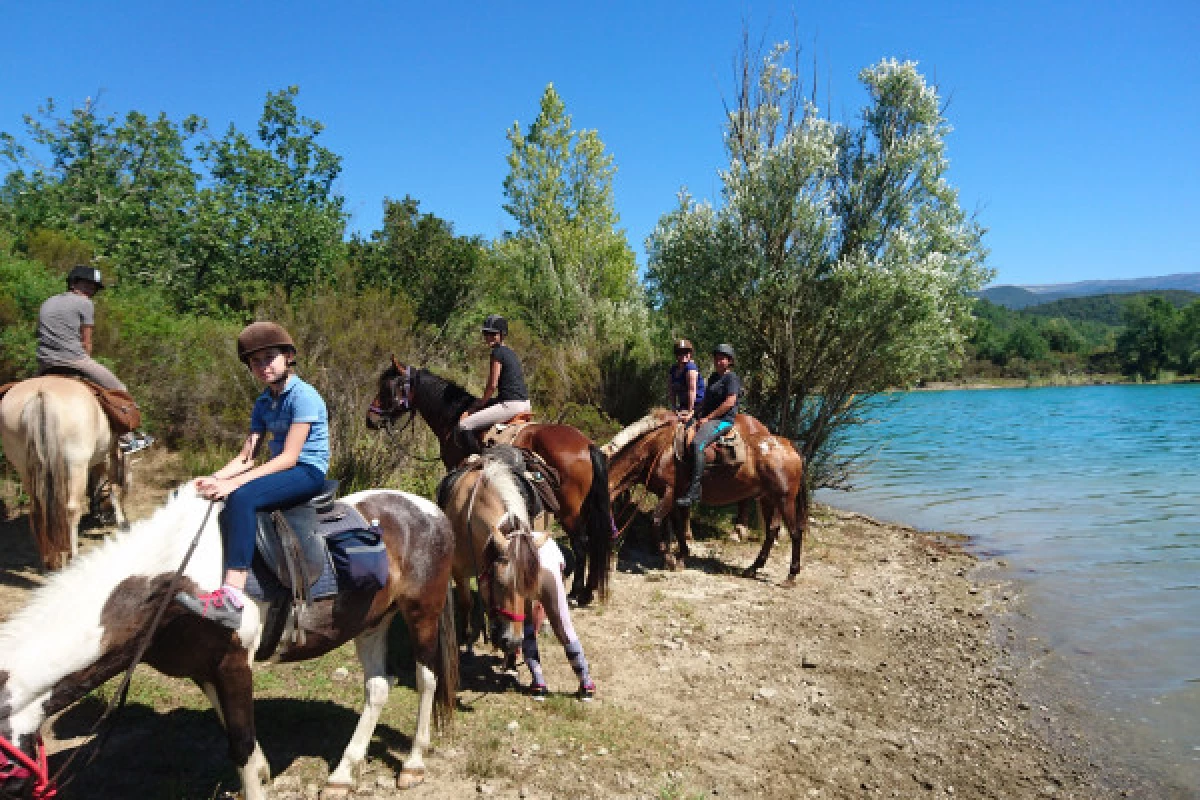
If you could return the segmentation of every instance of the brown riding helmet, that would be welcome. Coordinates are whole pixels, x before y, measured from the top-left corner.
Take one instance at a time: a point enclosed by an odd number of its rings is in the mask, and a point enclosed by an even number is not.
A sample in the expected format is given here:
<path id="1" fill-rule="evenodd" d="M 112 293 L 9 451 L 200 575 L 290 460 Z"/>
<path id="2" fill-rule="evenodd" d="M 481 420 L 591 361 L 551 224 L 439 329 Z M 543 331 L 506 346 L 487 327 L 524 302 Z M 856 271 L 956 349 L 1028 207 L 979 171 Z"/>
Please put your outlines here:
<path id="1" fill-rule="evenodd" d="M 674 346 L 674 352 L 677 354 L 684 351 L 689 352 L 694 352 L 693 346 L 690 340 L 684 339 L 679 339 Z"/>
<path id="2" fill-rule="evenodd" d="M 294 355 L 297 351 L 293 340 L 284 328 L 276 323 L 267 321 L 259 321 L 247 325 L 239 335 L 237 341 L 238 358 L 248 365 L 249 356 L 258 351 L 272 347 L 277 347 Z"/>

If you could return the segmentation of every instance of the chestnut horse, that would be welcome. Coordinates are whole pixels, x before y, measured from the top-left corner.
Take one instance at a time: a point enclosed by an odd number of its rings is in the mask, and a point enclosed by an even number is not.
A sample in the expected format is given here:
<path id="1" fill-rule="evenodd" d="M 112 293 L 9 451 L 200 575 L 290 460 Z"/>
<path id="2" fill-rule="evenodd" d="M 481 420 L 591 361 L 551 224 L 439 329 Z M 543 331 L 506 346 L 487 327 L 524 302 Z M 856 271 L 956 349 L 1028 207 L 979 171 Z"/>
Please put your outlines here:
<path id="1" fill-rule="evenodd" d="M 758 497 L 766 532 L 760 553 L 743 574 L 751 578 L 765 565 L 779 531 L 780 516 L 792 538 L 791 564 L 784 586 L 793 587 L 801 565 L 803 539 L 808 517 L 808 495 L 804 488 L 804 461 L 790 441 L 773 435 L 757 420 L 749 415 L 737 414 L 734 427 L 746 442 L 746 462 L 736 467 L 709 466 L 704 472 L 701 502 L 707 505 L 729 505 Z M 674 455 L 673 444 L 678 418 L 674 412 L 658 409 L 619 432 L 602 450 L 609 458 L 609 483 L 611 496 L 615 497 L 639 483 L 661 499 L 653 514 L 655 527 L 669 517 L 681 552 L 678 563 L 671 557 L 669 540 L 664 550 L 668 567 L 681 566 L 688 553 L 685 532 L 690 510 L 675 506 L 675 498 L 687 489 L 690 467 L 679 469 Z"/>
<path id="2" fill-rule="evenodd" d="M 576 567 L 570 596 L 581 605 L 588 605 L 597 593 L 603 598 L 607 592 L 614 527 L 610 508 L 608 470 L 604 456 L 588 437 L 570 425 L 533 423 L 523 427 L 512 446 L 537 453 L 556 472 L 559 480 L 557 518 L 569 536 L 576 560 Z M 458 446 L 454 433 L 461 415 L 477 398 L 458 385 L 427 370 L 401 364 L 393 357 L 392 362 L 379 377 L 377 394 L 367 413 L 367 427 L 376 428 L 390 424 L 405 413 L 418 413 L 439 439 L 441 459 L 448 470 L 458 465 L 468 454 Z"/>
<path id="3" fill-rule="evenodd" d="M 439 486 L 442 507 L 456 532 L 456 551 L 453 574 L 460 610 L 471 614 L 470 578 L 476 578 L 481 600 L 490 623 L 491 641 L 504 652 L 507 662 L 514 663 L 519 648 L 524 650 L 526 663 L 533 675 L 534 697 L 539 686 L 544 693 L 537 643 L 537 616 L 543 610 L 580 681 L 578 696 L 588 701 L 596 689 L 587 674 L 587 662 L 573 626 L 562 582 L 562 556 L 554 540 L 546 533 L 532 530 L 525 501 L 508 462 L 487 452 L 460 475 L 446 478 L 455 482 L 443 492 Z M 470 649 L 478 633 L 471 631 L 464 636 Z"/>
<path id="4" fill-rule="evenodd" d="M 185 591 L 215 588 L 222 578 L 222 542 L 215 509 L 188 483 L 159 511 L 86 554 L 34 592 L 30 604 L 0 627 L 0 796 L 46 796 L 46 767 L 35 756 L 41 748 L 39 729 L 45 720 L 128 668 L 146 634 L 152 636 L 143 661 L 167 675 L 190 678 L 200 685 L 219 713 L 246 800 L 265 800 L 271 770 L 256 740 L 251 667 L 263 633 L 263 606 L 246 604 L 240 629 L 235 632 L 185 611 L 167 597 L 172 580 L 196 534 L 199 541 L 178 586 Z M 451 717 L 458 683 L 458 655 L 449 582 L 455 537 L 448 520 L 432 502 L 396 490 L 367 490 L 342 499 L 371 520 L 378 520 L 389 558 L 389 575 L 384 589 L 348 591 L 311 605 L 304 621 L 306 641 L 277 655 L 280 662 L 316 658 L 353 639 L 364 673 L 365 709 L 340 762 L 329 778 L 325 796 L 347 796 L 352 789 L 354 768 L 362 761 L 392 683 L 386 672 L 388 627 L 398 613 L 405 621 L 413 644 L 419 700 L 416 732 L 397 783 L 403 788 L 424 780 L 423 751 L 430 745 L 431 719 L 439 724 Z M 158 627 L 148 631 L 163 602 L 167 602 Z"/>
<path id="5" fill-rule="evenodd" d="M 30 500 L 30 526 L 44 569 L 61 569 L 78 551 L 78 527 L 89 502 L 89 489 L 107 477 L 115 488 L 110 497 L 118 525 L 124 526 L 126 521 L 120 500 L 127 488 L 126 458 L 121 454 L 107 418 L 89 387 L 77 379 L 44 375 L 24 381 L 10 387 L 0 399 L 0 433 L 5 454 L 20 476 L 22 485 Z"/>

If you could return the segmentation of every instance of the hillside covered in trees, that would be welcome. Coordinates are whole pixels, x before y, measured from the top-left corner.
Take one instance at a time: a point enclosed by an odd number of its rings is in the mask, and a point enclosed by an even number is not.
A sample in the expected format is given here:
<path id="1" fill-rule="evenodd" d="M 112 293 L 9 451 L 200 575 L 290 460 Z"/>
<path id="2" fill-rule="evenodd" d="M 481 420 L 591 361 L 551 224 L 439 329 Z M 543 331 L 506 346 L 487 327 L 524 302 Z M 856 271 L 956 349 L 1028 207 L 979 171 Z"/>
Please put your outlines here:
<path id="1" fill-rule="evenodd" d="M 1134 380 L 1174 379 L 1181 375 L 1196 375 L 1200 367 L 1200 294 L 1178 290 L 1157 291 L 1070 298 L 1015 310 L 979 298 L 973 310 L 975 325 L 962 368 L 954 377 L 972 380 L 994 378 L 1049 379 L 1089 374 L 1121 375 Z"/>

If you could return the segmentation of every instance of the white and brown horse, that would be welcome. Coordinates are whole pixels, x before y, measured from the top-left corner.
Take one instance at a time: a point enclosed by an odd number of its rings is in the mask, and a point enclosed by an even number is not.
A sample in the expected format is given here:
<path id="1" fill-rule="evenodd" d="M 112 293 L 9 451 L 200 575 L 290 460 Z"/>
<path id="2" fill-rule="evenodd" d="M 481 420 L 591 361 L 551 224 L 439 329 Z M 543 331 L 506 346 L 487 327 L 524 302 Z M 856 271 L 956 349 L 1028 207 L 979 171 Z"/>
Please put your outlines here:
<path id="1" fill-rule="evenodd" d="M 78 552 L 78 525 L 90 502 L 89 489 L 106 477 L 114 488 L 110 498 L 119 526 L 126 522 L 121 503 L 128 481 L 125 463 L 108 420 L 90 389 L 77 379 L 49 376 L 28 379 L 11 387 L 0 399 L 0 427 L 5 455 L 17 471 L 30 501 L 30 525 L 44 568 L 59 569 Z"/>
<path id="2" fill-rule="evenodd" d="M 188 592 L 217 587 L 222 577 L 222 544 L 215 510 L 188 483 L 156 514 L 87 553 L 33 594 L 30 604 L 0 627 L 0 794 L 25 797 L 39 777 L 39 770 L 22 769 L 5 743 L 32 757 L 40 746 L 39 730 L 45 720 L 128 667 L 198 529 L 205 527 L 179 587 Z M 390 561 L 388 581 L 382 590 L 347 592 L 311 605 L 305 621 L 306 641 L 283 652 L 280 661 L 310 660 L 353 639 L 364 673 L 365 707 L 352 737 L 326 788 L 326 796 L 344 796 L 352 791 L 355 767 L 362 761 L 393 681 L 386 673 L 387 634 L 391 621 L 398 613 L 408 626 L 416 662 L 416 687 L 419 697 L 416 731 L 397 784 L 404 788 L 424 780 L 423 753 L 430 743 L 431 723 L 447 720 L 453 711 L 458 681 L 457 647 L 449 582 L 455 539 L 448 520 L 432 502 L 396 490 L 370 490 L 343 498 L 370 520 L 379 520 Z M 203 688 L 223 723 L 246 800 L 265 800 L 270 768 L 256 740 L 251 665 L 262 635 L 262 608 L 248 603 L 238 632 L 188 613 L 169 600 L 143 660 L 164 674 L 192 679 Z"/>
<path id="3" fill-rule="evenodd" d="M 525 500 L 506 461 L 487 452 L 459 477 L 442 500 L 442 506 L 457 533 L 453 575 L 461 610 L 471 610 L 470 578 L 475 578 L 490 626 L 491 641 L 503 651 L 510 664 L 522 647 L 536 685 L 541 682 L 536 640 L 538 618 L 545 613 L 573 668 L 581 678 L 580 693 L 587 700 L 594 689 L 587 677 L 587 662 L 572 623 L 562 576 L 563 556 L 548 533 L 532 530 Z M 465 637 L 470 648 L 477 633 L 469 631 Z"/>

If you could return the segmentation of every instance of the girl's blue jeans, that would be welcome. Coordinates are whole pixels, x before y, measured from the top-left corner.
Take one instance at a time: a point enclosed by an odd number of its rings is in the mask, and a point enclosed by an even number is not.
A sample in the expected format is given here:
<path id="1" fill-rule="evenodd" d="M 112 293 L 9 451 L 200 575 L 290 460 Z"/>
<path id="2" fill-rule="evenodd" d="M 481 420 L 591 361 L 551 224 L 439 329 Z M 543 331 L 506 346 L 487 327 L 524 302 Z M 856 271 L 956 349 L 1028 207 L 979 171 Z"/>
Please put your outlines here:
<path id="1" fill-rule="evenodd" d="M 255 479 L 238 488 L 226 498 L 224 507 L 218 518 L 223 537 L 226 569 L 249 570 L 255 551 L 257 521 L 256 514 L 261 511 L 273 511 L 292 506 L 315 497 L 324 485 L 325 475 L 319 468 L 301 463 L 290 469 Z"/>

